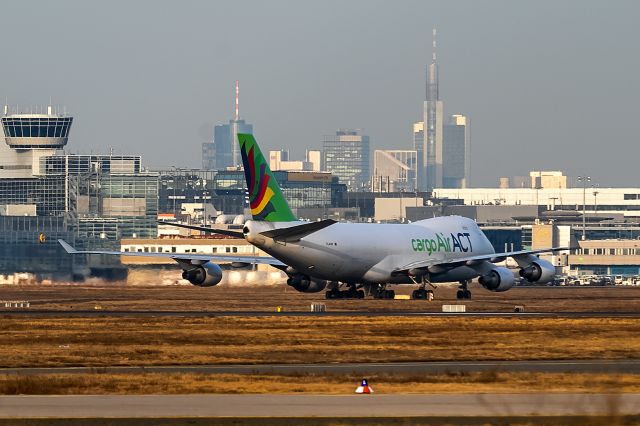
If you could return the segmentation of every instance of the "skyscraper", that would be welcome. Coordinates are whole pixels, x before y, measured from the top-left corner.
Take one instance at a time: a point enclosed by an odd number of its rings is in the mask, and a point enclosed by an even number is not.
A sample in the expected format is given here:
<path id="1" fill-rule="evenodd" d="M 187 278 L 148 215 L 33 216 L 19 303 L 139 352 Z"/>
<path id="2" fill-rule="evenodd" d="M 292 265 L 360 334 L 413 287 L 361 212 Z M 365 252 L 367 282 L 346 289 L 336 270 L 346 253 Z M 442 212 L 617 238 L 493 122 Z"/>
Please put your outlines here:
<path id="1" fill-rule="evenodd" d="M 443 175 L 442 188 L 465 188 L 469 187 L 470 162 L 470 145 L 469 120 L 466 116 L 459 114 L 451 115 L 443 128 Z"/>
<path id="2" fill-rule="evenodd" d="M 365 135 L 360 135 L 357 130 L 338 130 L 335 135 L 328 136 L 324 136 L 323 145 L 323 155 L 324 169 L 330 172 L 339 178 L 340 182 L 346 184 L 350 191 L 361 191 L 368 188 L 370 177 L 370 158 L 369 137 Z"/>
<path id="3" fill-rule="evenodd" d="M 239 84 L 236 80 L 235 114 L 234 119 L 230 120 L 228 124 L 218 125 L 214 126 L 214 136 L 213 143 L 203 143 L 203 168 L 208 169 L 224 170 L 228 167 L 236 166 L 240 166 L 242 163 L 239 152 L 239 146 L 237 140 L 237 133 L 253 133 L 253 126 L 240 118 L 239 113 Z"/>
<path id="4" fill-rule="evenodd" d="M 436 30 L 433 29 L 433 49 L 431 63 L 427 65 L 426 74 L 426 93 L 423 111 L 423 121 L 413 123 L 413 143 L 414 149 L 417 153 L 417 182 L 419 191 L 429 191 L 435 188 L 467 187 L 470 167 L 468 117 L 461 115 L 453 115 L 446 126 L 444 122 L 444 107 L 439 95 L 439 70 L 436 54 Z"/>
<path id="5" fill-rule="evenodd" d="M 443 138 L 443 103 L 440 99 L 439 94 L 438 66 L 436 55 L 436 30 L 433 28 L 433 43 L 432 62 L 427 66 L 426 79 L 426 99 L 424 103 L 424 112 L 423 116 L 424 128 L 424 164 L 425 168 L 424 175 L 425 180 L 423 189 L 430 190 L 437 187 L 441 187 L 443 174 L 442 168 L 443 164 L 442 150 Z"/>

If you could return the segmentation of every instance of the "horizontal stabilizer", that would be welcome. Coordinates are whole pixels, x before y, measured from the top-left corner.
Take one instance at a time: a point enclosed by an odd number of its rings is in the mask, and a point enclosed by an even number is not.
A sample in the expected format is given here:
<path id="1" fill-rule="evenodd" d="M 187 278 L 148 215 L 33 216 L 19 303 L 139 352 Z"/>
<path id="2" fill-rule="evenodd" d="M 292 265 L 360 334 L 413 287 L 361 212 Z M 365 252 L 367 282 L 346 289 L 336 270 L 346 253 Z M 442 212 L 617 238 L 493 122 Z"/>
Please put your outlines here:
<path id="1" fill-rule="evenodd" d="M 325 220 L 298 225 L 290 227 L 271 230 L 260 233 L 268 238 L 272 238 L 277 241 L 284 242 L 295 242 L 306 236 L 325 228 L 337 222 L 331 219 L 325 219 Z"/>
<path id="2" fill-rule="evenodd" d="M 77 250 L 65 241 L 61 239 L 58 239 L 59 244 L 64 248 L 67 253 L 74 254 L 107 255 L 139 257 L 146 258 L 167 258 L 175 260 L 179 263 L 196 264 L 201 264 L 211 261 L 224 263 L 247 264 L 266 264 L 278 267 L 288 266 L 282 262 L 272 257 L 265 256 L 245 255 L 228 255 L 197 253 L 181 253 L 173 252 L 169 253 L 163 252 L 147 252 L 133 251 L 127 252 L 107 250 Z"/>
<path id="3" fill-rule="evenodd" d="M 236 238 L 244 239 L 243 233 L 239 231 L 235 231 L 224 229 L 217 229 L 206 227 L 193 225 L 189 225 L 169 222 L 163 221 L 156 221 L 160 224 L 163 224 L 177 227 L 182 228 L 217 234 L 229 236 Z"/>

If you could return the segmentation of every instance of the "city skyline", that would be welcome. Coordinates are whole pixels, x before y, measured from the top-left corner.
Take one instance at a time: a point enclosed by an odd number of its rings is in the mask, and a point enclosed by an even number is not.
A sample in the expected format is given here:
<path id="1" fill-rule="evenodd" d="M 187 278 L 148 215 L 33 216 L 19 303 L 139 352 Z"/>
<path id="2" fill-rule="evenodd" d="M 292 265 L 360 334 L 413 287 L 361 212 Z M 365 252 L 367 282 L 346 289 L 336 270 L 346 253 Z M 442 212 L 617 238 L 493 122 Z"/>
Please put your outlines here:
<path id="1" fill-rule="evenodd" d="M 430 59 L 431 28 L 437 27 L 441 93 L 446 93 L 445 116 L 461 112 L 473 119 L 472 180 L 474 186 L 495 186 L 499 176 L 521 175 L 533 169 L 562 170 L 571 176 L 588 173 L 604 186 L 633 186 L 640 176 L 633 158 L 637 156 L 635 118 L 640 87 L 635 76 L 640 60 L 633 52 L 639 31 L 634 24 L 640 8 L 635 2 L 536 2 L 516 4 L 498 1 L 450 3 L 409 1 L 395 4 L 352 1 L 299 5 L 295 2 L 245 3 L 153 3 L 92 5 L 67 0 L 54 5 L 46 3 L 5 4 L 0 21 L 7 39 L 5 57 L 9 59 L 0 70 L 0 97 L 12 105 L 46 104 L 49 97 L 76 117 L 70 152 L 136 153 L 152 166 L 199 166 L 202 143 L 210 139 L 212 126 L 233 117 L 233 84 L 237 78 L 243 86 L 243 118 L 252 123 L 266 150 L 289 149 L 294 157 L 301 157 L 306 149 L 319 148 L 319 138 L 340 128 L 360 128 L 370 137 L 372 149 L 411 149 L 412 123 L 419 120 L 424 91 L 424 69 Z M 42 49 L 50 39 L 57 48 Z M 28 25 L 19 17 L 30 16 Z"/>

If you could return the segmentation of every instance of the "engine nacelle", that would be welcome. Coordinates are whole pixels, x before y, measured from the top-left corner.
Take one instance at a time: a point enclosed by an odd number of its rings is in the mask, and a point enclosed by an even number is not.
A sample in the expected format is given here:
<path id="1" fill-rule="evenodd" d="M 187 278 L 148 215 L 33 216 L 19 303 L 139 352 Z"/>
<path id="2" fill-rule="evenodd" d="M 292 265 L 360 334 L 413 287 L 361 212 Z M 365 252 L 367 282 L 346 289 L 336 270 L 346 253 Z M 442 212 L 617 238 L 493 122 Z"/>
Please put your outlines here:
<path id="1" fill-rule="evenodd" d="M 287 284 L 291 286 L 296 290 L 300 292 L 311 293 L 319 292 L 325 289 L 327 285 L 327 280 L 318 280 L 302 274 L 297 274 L 292 276 L 287 280 Z"/>
<path id="2" fill-rule="evenodd" d="M 202 265 L 194 265 L 192 269 L 184 270 L 182 274 L 182 278 L 187 280 L 193 285 L 201 287 L 209 287 L 217 285 L 222 280 L 223 272 L 219 265 L 211 262 L 208 262 Z"/>
<path id="3" fill-rule="evenodd" d="M 515 279 L 512 271 L 504 267 L 495 267 L 488 274 L 484 275 L 479 278 L 479 283 L 488 290 L 495 292 L 501 292 L 509 290 L 514 285 Z"/>
<path id="4" fill-rule="evenodd" d="M 540 283 L 544 284 L 552 281 L 555 274 L 555 267 L 549 262 L 542 259 L 538 259 L 521 269 L 520 268 L 519 274 L 520 276 L 530 282 L 534 283 Z"/>

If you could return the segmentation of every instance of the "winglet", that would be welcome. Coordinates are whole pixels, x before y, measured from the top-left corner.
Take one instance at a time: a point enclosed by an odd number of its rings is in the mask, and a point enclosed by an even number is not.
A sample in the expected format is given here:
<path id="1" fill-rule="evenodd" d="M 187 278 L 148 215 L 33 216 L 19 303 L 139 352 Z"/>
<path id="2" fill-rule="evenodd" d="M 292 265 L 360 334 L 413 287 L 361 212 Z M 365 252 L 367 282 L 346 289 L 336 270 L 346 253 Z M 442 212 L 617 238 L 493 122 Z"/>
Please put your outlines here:
<path id="1" fill-rule="evenodd" d="M 65 241 L 62 239 L 58 239 L 59 244 L 64 248 L 66 252 L 72 254 L 77 253 L 77 250 Z"/>

